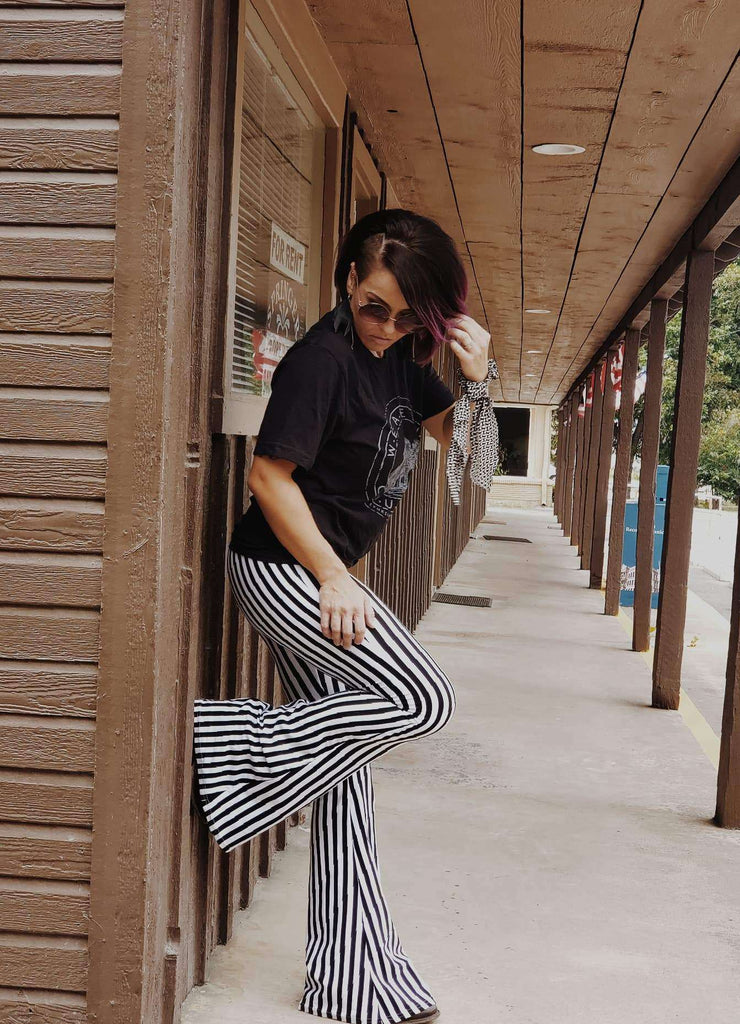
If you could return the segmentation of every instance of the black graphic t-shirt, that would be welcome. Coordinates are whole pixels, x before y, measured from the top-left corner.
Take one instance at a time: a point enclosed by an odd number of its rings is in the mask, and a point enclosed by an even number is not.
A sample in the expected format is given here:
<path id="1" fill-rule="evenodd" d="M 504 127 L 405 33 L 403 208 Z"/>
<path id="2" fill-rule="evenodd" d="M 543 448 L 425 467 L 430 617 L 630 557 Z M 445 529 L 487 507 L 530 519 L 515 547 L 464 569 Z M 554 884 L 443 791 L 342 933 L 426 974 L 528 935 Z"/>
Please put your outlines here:
<path id="1" fill-rule="evenodd" d="M 288 459 L 298 464 L 292 478 L 301 489 L 320 531 L 347 567 L 354 565 L 372 546 L 409 484 L 409 476 L 420 454 L 421 421 L 451 406 L 456 399 L 431 365 L 422 367 L 413 361 L 409 334 L 388 348 L 381 359 L 373 355 L 356 335 L 352 346 L 351 313 L 346 299 L 318 321 L 287 351 L 273 372 L 270 395 L 253 454 Z M 255 495 L 235 528 L 229 543 L 235 551 L 266 561 L 294 562 L 298 560 L 277 540 L 260 508 Z"/>

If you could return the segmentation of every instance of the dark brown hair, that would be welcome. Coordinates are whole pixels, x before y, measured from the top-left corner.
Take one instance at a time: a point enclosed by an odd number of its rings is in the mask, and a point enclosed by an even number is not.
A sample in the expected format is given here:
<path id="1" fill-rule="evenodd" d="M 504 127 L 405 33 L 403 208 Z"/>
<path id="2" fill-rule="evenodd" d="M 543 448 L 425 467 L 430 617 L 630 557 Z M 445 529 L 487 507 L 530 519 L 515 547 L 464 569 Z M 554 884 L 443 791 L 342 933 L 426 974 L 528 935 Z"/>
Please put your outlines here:
<path id="1" fill-rule="evenodd" d="M 429 362 L 443 343 L 448 320 L 457 315 L 466 313 L 467 277 L 453 240 L 434 220 L 401 208 L 393 208 L 370 213 L 356 222 L 341 240 L 334 275 L 334 282 L 342 299 L 347 298 L 347 280 L 353 260 L 360 283 L 378 264 L 393 273 L 406 300 L 424 325 L 424 330 L 415 333 L 415 360 L 422 365 Z"/>

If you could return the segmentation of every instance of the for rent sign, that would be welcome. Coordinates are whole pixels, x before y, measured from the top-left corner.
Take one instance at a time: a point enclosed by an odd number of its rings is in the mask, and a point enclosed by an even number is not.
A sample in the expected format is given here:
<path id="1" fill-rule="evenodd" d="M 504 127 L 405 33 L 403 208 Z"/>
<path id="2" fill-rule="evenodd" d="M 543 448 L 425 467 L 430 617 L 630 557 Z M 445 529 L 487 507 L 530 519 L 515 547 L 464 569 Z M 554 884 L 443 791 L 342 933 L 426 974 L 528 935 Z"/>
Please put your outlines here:
<path id="1" fill-rule="evenodd" d="M 287 277 L 301 284 L 304 283 L 306 256 L 306 247 L 289 235 L 273 222 L 271 226 L 270 255 L 270 265 Z"/>

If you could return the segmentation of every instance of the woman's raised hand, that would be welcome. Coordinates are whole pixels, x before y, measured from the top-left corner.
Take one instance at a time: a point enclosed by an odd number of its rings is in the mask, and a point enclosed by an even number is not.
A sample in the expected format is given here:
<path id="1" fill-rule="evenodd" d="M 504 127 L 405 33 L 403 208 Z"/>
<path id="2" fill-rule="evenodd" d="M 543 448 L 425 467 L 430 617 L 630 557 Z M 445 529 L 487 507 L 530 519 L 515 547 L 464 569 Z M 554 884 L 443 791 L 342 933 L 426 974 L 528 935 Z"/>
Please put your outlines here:
<path id="1" fill-rule="evenodd" d="M 447 342 L 459 360 L 461 371 L 467 379 L 475 381 L 482 381 L 486 376 L 488 368 L 488 351 L 491 338 L 490 334 L 469 315 L 460 315 L 451 319 L 445 335 Z"/>
<path id="2" fill-rule="evenodd" d="M 374 606 L 369 598 L 349 572 L 345 570 L 341 573 L 335 574 L 321 583 L 319 596 L 321 615 L 321 630 L 323 635 L 332 640 L 337 645 L 349 650 L 353 641 L 358 644 L 363 642 L 367 627 L 374 628 L 376 624 Z"/>

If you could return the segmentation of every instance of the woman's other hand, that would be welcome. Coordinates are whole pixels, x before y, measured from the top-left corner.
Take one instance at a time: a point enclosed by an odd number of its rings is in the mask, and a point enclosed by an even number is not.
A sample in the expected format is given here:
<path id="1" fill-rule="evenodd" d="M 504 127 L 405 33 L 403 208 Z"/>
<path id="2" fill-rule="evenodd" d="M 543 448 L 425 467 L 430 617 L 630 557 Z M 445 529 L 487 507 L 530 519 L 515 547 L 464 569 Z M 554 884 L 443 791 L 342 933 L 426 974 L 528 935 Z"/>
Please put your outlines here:
<path id="1" fill-rule="evenodd" d="M 323 634 L 337 645 L 349 650 L 353 641 L 358 644 L 363 642 L 367 627 L 374 628 L 376 624 L 374 605 L 346 568 L 340 573 L 334 573 L 321 580 L 320 590 L 321 630 Z"/>

